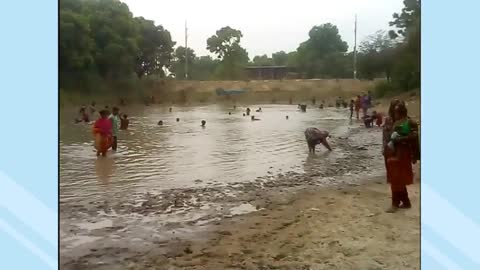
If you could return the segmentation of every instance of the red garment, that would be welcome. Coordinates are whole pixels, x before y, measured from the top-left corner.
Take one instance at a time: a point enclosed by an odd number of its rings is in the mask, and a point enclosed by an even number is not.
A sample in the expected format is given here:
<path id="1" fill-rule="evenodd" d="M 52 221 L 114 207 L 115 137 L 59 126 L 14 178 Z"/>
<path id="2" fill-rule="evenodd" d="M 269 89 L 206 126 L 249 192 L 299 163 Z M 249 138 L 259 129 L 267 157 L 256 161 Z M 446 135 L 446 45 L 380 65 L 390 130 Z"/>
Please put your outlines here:
<path id="1" fill-rule="evenodd" d="M 377 113 L 376 116 L 376 124 L 378 127 L 382 126 L 384 117 L 385 116 L 381 113 Z"/>
<path id="2" fill-rule="evenodd" d="M 406 184 L 407 185 L 413 184 L 413 173 L 412 162 L 419 159 L 418 135 L 418 127 L 417 123 L 409 119 L 411 130 L 409 138 L 401 142 L 395 144 L 395 154 L 387 147 L 384 148 L 385 152 L 387 172 L 387 180 L 391 185 L 392 191 L 399 192 L 404 192 Z M 392 131 L 399 121 L 398 120 L 396 123 L 390 126 Z M 390 127 L 384 128 L 384 131 L 388 132 Z M 384 133 L 384 146 L 386 138 Z"/>
<path id="3" fill-rule="evenodd" d="M 104 155 L 105 155 L 108 150 L 112 145 L 112 125 L 111 121 L 107 118 L 99 118 L 95 123 L 93 127 L 93 131 L 95 138 L 95 146 L 96 150 Z"/>
<path id="4" fill-rule="evenodd" d="M 392 191 L 403 191 L 405 186 L 413 183 L 412 153 L 410 145 L 407 143 L 402 143 L 395 146 L 396 153 L 394 155 L 390 153 L 387 154 L 387 181 L 392 185 Z"/>
<path id="5" fill-rule="evenodd" d="M 94 128 L 99 130 L 97 131 L 103 136 L 111 135 L 112 133 L 112 122 L 107 118 L 100 118 L 95 122 L 94 127 Z"/>

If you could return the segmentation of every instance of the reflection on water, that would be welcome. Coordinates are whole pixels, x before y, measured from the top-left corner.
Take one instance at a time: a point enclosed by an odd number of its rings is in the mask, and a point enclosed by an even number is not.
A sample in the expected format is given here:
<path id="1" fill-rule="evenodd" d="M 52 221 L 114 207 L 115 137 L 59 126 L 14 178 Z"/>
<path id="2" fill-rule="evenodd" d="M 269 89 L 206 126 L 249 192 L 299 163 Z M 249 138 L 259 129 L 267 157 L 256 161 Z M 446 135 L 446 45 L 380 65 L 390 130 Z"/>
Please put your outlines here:
<path id="1" fill-rule="evenodd" d="M 110 180 L 110 179 L 114 172 L 114 169 L 115 163 L 113 158 L 98 158 L 95 162 L 95 168 L 96 174 L 100 184 L 108 187 Z"/>
<path id="2" fill-rule="evenodd" d="M 319 145 L 316 156 L 309 156 L 303 132 L 309 125 L 330 131 L 333 136 L 340 136 L 347 130 L 349 112 L 345 110 L 329 109 L 322 110 L 311 108 L 305 113 L 298 112 L 296 106 L 274 105 L 259 105 L 263 112 L 251 113 L 262 120 L 253 122 L 249 117 L 242 117 L 245 108 L 238 107 L 235 109 L 219 105 L 174 108 L 173 112 L 169 112 L 167 107 L 128 107 L 124 109 L 130 119 L 130 126 L 128 131 L 120 131 L 118 152 L 103 158 L 97 158 L 93 149 L 93 141 L 90 126 L 72 123 L 67 114 L 62 116 L 60 150 L 60 183 L 62 203 L 97 200 L 101 199 L 120 200 L 135 193 L 153 192 L 165 189 L 204 185 L 211 183 L 224 183 L 253 180 L 257 177 L 289 171 L 301 171 L 304 165 L 318 166 L 320 160 L 325 159 L 332 160 L 342 156 L 341 151 L 327 152 Z M 201 120 L 207 120 L 206 128 L 201 128 Z M 156 125 L 159 120 L 163 120 L 164 126 Z M 180 123 L 174 120 L 180 117 Z M 252 111 L 257 107 L 251 107 Z"/>

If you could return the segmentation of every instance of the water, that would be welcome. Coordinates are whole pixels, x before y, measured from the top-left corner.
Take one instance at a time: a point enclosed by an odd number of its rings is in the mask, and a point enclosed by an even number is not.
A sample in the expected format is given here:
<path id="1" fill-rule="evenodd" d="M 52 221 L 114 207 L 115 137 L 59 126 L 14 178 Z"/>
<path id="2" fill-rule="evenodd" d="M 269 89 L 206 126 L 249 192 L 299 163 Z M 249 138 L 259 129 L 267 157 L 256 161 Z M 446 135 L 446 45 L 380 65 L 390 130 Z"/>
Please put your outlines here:
<path id="1" fill-rule="evenodd" d="M 259 105 L 251 108 L 253 113 L 261 121 L 251 121 L 249 117 L 242 117 L 245 108 L 239 107 L 235 110 L 231 107 L 218 105 L 191 107 L 174 107 L 173 112 L 168 112 L 168 107 L 149 106 L 126 107 L 123 111 L 129 115 L 130 123 L 129 131 L 120 131 L 118 152 L 113 154 L 109 152 L 108 158 L 97 158 L 94 151 L 90 125 L 80 124 L 73 124 L 72 119 L 76 115 L 67 113 L 63 114 L 60 129 L 60 200 L 63 206 L 102 200 L 120 201 L 135 193 L 155 193 L 166 189 L 238 182 L 254 180 L 258 177 L 289 171 L 303 172 L 308 153 L 303 132 L 307 127 L 313 126 L 330 131 L 333 136 L 340 136 L 345 133 L 349 123 L 347 110 L 341 109 L 324 109 L 308 108 L 306 113 L 298 112 L 296 105 Z M 321 157 L 332 160 L 341 156 L 342 151 L 334 151 Z M 201 120 L 207 120 L 206 128 L 200 127 Z M 264 112 L 255 112 L 256 107 L 261 107 Z M 159 120 L 163 120 L 164 126 L 156 125 Z M 319 152 L 325 151 L 320 144 Z M 174 121 L 178 117 L 180 122 Z"/>

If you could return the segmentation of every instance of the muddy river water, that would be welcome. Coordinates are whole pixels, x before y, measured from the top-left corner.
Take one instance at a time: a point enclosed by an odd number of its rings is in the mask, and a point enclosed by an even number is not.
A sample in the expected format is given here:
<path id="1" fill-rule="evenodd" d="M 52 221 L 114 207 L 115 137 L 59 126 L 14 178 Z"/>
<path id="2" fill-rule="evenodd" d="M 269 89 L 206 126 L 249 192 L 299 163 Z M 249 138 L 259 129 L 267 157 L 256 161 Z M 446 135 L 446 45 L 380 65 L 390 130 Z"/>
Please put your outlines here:
<path id="1" fill-rule="evenodd" d="M 382 164 L 373 162 L 371 157 L 379 155 L 379 147 L 371 149 L 372 145 L 379 145 L 380 139 L 378 132 L 365 134 L 354 141 L 348 141 L 349 131 L 360 123 L 348 119 L 349 113 L 347 109 L 326 109 L 308 108 L 306 113 L 299 112 L 296 105 L 251 105 L 252 113 L 261 121 L 254 121 L 242 115 L 246 108 L 218 105 L 189 107 L 174 107 L 171 113 L 168 107 L 154 106 L 136 106 L 121 108 L 122 112 L 129 114 L 130 124 L 129 129 L 119 133 L 118 151 L 104 158 L 97 158 L 94 151 L 90 125 L 73 123 L 74 113 L 65 112 L 61 117 L 60 132 L 60 235 L 63 261 L 88 255 L 93 248 L 131 248 L 138 242 L 138 249 L 149 247 L 145 240 L 162 241 L 174 233 L 178 235 L 195 230 L 182 225 L 189 224 L 196 227 L 220 218 L 255 211 L 268 204 L 268 200 L 259 198 L 258 190 L 264 188 L 272 191 L 274 187 L 291 187 L 313 181 L 327 184 L 337 177 L 355 174 L 368 168 L 380 168 Z M 334 151 L 329 153 L 320 144 L 316 156 L 309 155 L 303 131 L 312 126 L 331 132 Z M 201 120 L 207 120 L 206 128 L 200 127 Z M 164 122 L 163 126 L 156 125 L 159 120 Z M 254 112 L 260 106 L 263 112 Z M 294 182 L 285 180 L 297 177 Z M 270 184 L 276 178 L 276 184 Z"/>

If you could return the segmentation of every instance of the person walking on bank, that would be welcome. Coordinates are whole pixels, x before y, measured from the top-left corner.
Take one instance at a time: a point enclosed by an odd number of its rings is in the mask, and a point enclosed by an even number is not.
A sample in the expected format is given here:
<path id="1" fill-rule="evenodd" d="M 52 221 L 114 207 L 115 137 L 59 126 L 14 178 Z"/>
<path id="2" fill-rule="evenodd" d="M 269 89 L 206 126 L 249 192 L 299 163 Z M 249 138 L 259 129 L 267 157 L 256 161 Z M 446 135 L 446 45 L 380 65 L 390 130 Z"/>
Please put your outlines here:
<path id="1" fill-rule="evenodd" d="M 112 112 L 112 114 L 109 118 L 112 124 L 112 135 L 113 139 L 112 146 L 112 150 L 115 151 L 117 150 L 118 136 L 120 125 L 119 109 L 117 107 L 113 107 Z"/>

